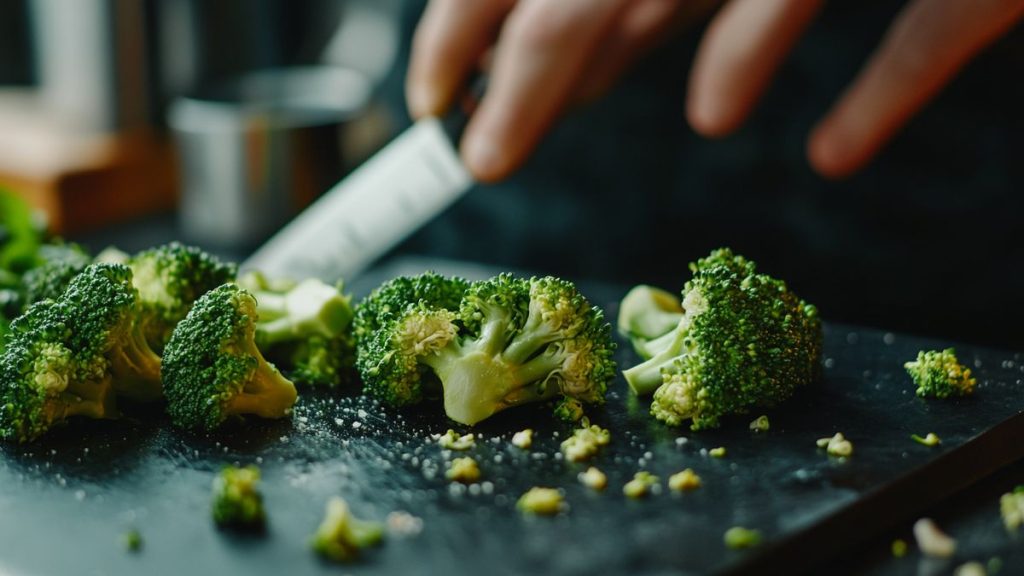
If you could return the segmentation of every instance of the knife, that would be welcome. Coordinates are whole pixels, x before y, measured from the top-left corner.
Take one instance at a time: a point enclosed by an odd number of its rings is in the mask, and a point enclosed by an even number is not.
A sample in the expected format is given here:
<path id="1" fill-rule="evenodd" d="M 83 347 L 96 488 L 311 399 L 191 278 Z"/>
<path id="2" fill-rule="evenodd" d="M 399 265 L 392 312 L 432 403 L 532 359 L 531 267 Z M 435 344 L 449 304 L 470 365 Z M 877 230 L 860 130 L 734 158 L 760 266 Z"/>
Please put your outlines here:
<path id="1" fill-rule="evenodd" d="M 301 278 L 316 277 L 329 282 L 352 279 L 390 249 L 442 212 L 471 189 L 474 181 L 460 160 L 456 146 L 473 107 L 483 89 L 483 82 L 476 82 L 469 98 L 442 118 L 430 117 L 419 120 L 309 206 L 241 264 L 241 270 L 259 270 L 271 277 Z"/>

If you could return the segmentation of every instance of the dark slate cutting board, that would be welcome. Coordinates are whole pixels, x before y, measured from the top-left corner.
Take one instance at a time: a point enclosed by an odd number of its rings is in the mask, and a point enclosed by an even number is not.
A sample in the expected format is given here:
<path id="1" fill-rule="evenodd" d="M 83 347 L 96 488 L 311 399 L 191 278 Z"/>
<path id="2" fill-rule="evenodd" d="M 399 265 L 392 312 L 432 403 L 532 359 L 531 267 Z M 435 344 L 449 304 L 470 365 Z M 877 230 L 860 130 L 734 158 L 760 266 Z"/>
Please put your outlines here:
<path id="1" fill-rule="evenodd" d="M 746 429 L 753 416 L 727 419 L 720 430 L 696 433 L 664 427 L 647 416 L 647 402 L 633 400 L 621 378 L 614 384 L 606 407 L 591 411 L 592 420 L 612 430 L 613 441 L 592 463 L 608 473 L 610 487 L 602 494 L 581 487 L 575 476 L 587 466 L 561 461 L 557 447 L 571 428 L 553 420 L 542 406 L 505 412 L 475 429 L 483 438 L 469 454 L 478 460 L 484 476 L 477 488 L 452 488 L 443 476 L 445 462 L 456 456 L 442 452 L 428 437 L 449 428 L 437 406 L 401 413 L 352 394 L 304 393 L 292 422 L 253 422 L 212 437 L 197 437 L 171 429 L 158 411 L 118 422 L 89 422 L 66 427 L 37 443 L 0 450 L 0 573 L 25 574 L 424 574 L 645 574 L 734 573 L 808 569 L 1024 453 L 1024 418 L 1018 416 L 1024 372 L 1018 358 L 1008 353 L 961 346 L 961 359 L 973 364 L 980 383 L 975 397 L 961 401 L 926 401 L 916 398 L 901 366 L 920 349 L 942 343 L 831 324 L 826 333 L 825 381 L 799 394 L 780 409 L 769 411 L 771 431 L 758 434 Z M 341 568 L 321 562 L 306 543 L 322 517 L 324 503 L 332 494 L 344 496 L 359 516 L 380 519 L 399 509 L 423 520 L 419 535 L 394 536 L 356 565 Z M 263 537 L 218 532 L 209 519 L 209 485 L 214 474 L 225 462 L 261 465 L 270 527 Z M 620 486 L 642 468 L 663 478 L 689 466 L 703 476 L 704 488 L 680 496 L 663 491 L 639 502 L 625 499 Z M 572 510 L 556 518 L 523 518 L 515 509 L 516 498 L 533 485 L 561 487 Z M 731 551 L 722 546 L 722 532 L 736 524 L 762 530 L 767 541 L 756 550 Z M 815 447 L 815 439 L 843 431 L 855 446 L 855 455 L 846 461 L 830 458 Z M 509 443 L 512 432 L 528 426 L 538 430 L 532 450 L 523 452 Z M 130 527 L 140 530 L 145 546 L 140 553 L 125 552 L 118 539 Z M 584 284 L 594 302 L 616 303 L 623 290 Z M 944 443 L 932 449 L 911 442 L 909 434 L 936 432 Z M 387 269 L 355 286 L 358 293 L 388 275 L 410 270 Z M 703 451 L 725 445 L 727 458 L 709 458 Z M 622 345 L 619 361 L 633 363 L 632 352 Z"/>

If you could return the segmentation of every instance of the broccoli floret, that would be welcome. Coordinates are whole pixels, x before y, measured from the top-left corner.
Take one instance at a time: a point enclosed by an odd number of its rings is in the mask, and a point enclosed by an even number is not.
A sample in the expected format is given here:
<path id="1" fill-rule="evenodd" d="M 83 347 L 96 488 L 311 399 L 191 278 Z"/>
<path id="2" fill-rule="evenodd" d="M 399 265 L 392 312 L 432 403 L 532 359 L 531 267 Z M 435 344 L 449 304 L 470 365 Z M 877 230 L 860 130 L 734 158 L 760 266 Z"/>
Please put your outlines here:
<path id="1" fill-rule="evenodd" d="M 148 345 L 138 315 L 140 311 L 137 292 L 132 283 L 132 272 L 128 267 L 118 264 L 92 264 L 73 279 L 58 302 L 65 310 L 70 331 L 67 343 L 80 365 L 95 364 L 97 373 L 107 369 L 110 373 L 115 391 L 119 395 L 143 402 L 155 401 L 163 397 L 160 375 L 161 371 L 161 359 Z"/>
<path id="2" fill-rule="evenodd" d="M 597 454 L 600 448 L 610 443 L 611 437 L 609 430 L 602 428 L 596 424 L 592 425 L 584 418 L 581 428 L 574 430 L 573 435 L 561 443 L 561 450 L 567 460 L 571 462 L 579 462 L 588 460 Z"/>
<path id="3" fill-rule="evenodd" d="M 615 374 L 610 328 L 599 309 L 590 305 L 571 283 L 551 277 L 522 279 L 505 274 L 466 286 L 464 281 L 446 279 L 429 273 L 419 277 L 397 279 L 370 295 L 357 309 L 355 330 L 358 350 L 357 365 L 368 392 L 394 405 L 413 403 L 441 388 L 446 413 L 453 421 L 473 425 L 502 410 L 519 405 L 566 396 L 588 403 L 602 403 L 607 383 Z"/>
<path id="4" fill-rule="evenodd" d="M 245 276 L 245 284 L 249 286 L 257 301 L 258 321 L 256 327 L 256 342 L 261 351 L 297 384 L 334 387 L 351 380 L 354 375 L 355 345 L 350 329 L 353 317 L 351 298 L 343 294 L 341 285 L 331 286 L 315 279 L 308 279 L 281 291 L 274 289 L 275 285 L 257 273 L 251 273 Z"/>
<path id="5" fill-rule="evenodd" d="M 222 262 L 215 257 L 198 248 L 174 242 L 166 245 L 143 251 L 130 258 L 129 264 L 134 274 L 134 283 L 139 292 L 142 309 L 143 323 L 147 340 L 155 350 L 163 350 L 176 324 L 186 316 L 196 299 L 208 291 L 234 279 L 238 269 L 235 264 Z"/>
<path id="6" fill-rule="evenodd" d="M 39 254 L 43 261 L 40 265 L 27 271 L 22 278 L 24 285 L 26 306 L 45 299 L 57 299 L 64 293 L 73 278 L 83 271 L 92 261 L 91 256 L 81 247 L 75 244 L 48 244 L 40 247 Z"/>
<path id="7" fill-rule="evenodd" d="M 758 546 L 763 538 L 758 530 L 749 529 L 744 527 L 737 526 L 729 529 L 724 533 L 723 538 L 724 543 L 728 548 L 735 549 L 743 549 Z"/>
<path id="8" fill-rule="evenodd" d="M 481 478 L 481 473 L 477 462 L 471 457 L 455 458 L 450 464 L 446 474 L 446 478 L 452 481 L 468 484 L 476 483 Z"/>
<path id="9" fill-rule="evenodd" d="M 948 348 L 941 351 L 920 351 L 916 361 L 907 362 L 904 366 L 917 388 L 916 392 L 918 396 L 944 399 L 953 396 L 964 396 L 972 394 L 976 385 L 976 379 L 971 375 L 971 370 L 959 363 L 953 348 Z"/>
<path id="10" fill-rule="evenodd" d="M 625 371 L 624 375 L 634 392 L 640 395 L 655 392 L 650 412 L 658 419 L 675 426 L 689 419 L 694 430 L 718 426 L 720 416 L 746 412 L 756 407 L 770 407 L 788 398 L 794 390 L 811 382 L 818 375 L 822 343 L 822 327 L 816 308 L 800 299 L 788 289 L 784 282 L 756 272 L 753 263 L 723 248 L 689 266 L 695 275 L 684 286 L 682 297 L 683 316 L 670 334 L 647 343 L 662 346 L 650 359 Z"/>
<path id="11" fill-rule="evenodd" d="M 6 440 L 21 442 L 31 441 L 71 417 L 111 418 L 116 416 L 115 398 L 110 376 L 103 363 L 94 359 L 81 363 L 81 358 L 70 346 L 71 327 L 66 314 L 67 308 L 51 300 L 45 300 L 30 307 L 27 312 L 13 323 L 11 337 L 0 359 L 0 437 Z"/>
<path id="12" fill-rule="evenodd" d="M 533 487 L 520 497 L 516 505 L 519 510 L 525 514 L 552 516 L 567 510 L 568 506 L 564 500 L 564 494 L 560 489 L 541 487 Z"/>
<path id="13" fill-rule="evenodd" d="M 251 414 L 266 418 L 281 418 L 289 415 L 297 397 L 295 385 L 263 358 L 255 343 L 256 302 L 252 295 L 230 282 L 216 288 L 198 299 L 186 317 L 177 325 L 165 349 L 162 374 L 168 403 L 168 412 L 175 425 L 195 430 L 211 430 L 218 427 L 231 416 Z"/>
<path id="14" fill-rule="evenodd" d="M 597 491 L 603 491 L 607 486 L 607 477 L 602 471 L 595 467 L 589 467 L 586 471 L 578 474 L 577 478 L 583 485 Z"/>
<path id="15" fill-rule="evenodd" d="M 353 516 L 345 500 L 339 497 L 333 497 L 327 502 L 325 518 L 311 540 L 311 547 L 324 557 L 335 562 L 350 562 L 356 559 L 363 549 L 379 543 L 384 537 L 383 525 L 377 522 L 362 520 Z"/>
<path id="16" fill-rule="evenodd" d="M 219 526 L 245 530 L 260 530 L 264 528 L 265 518 L 262 495 L 259 489 L 260 473 L 258 467 L 250 465 L 245 467 L 225 466 L 214 479 L 212 491 L 212 516 L 215 522 Z"/>
<path id="17" fill-rule="evenodd" d="M 651 473 L 646 471 L 641 471 L 634 474 L 634 478 L 628 482 L 623 487 L 623 494 L 629 498 L 634 499 L 642 498 L 647 496 L 649 492 L 658 488 L 660 479 Z"/>

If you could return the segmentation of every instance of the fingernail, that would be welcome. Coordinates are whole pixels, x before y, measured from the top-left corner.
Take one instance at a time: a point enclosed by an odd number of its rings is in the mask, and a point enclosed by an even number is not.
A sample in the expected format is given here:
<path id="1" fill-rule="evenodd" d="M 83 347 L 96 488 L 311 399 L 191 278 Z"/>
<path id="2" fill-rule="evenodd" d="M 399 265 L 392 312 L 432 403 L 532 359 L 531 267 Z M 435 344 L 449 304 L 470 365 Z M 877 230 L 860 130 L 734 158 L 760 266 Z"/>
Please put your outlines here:
<path id="1" fill-rule="evenodd" d="M 500 147 L 490 134 L 477 131 L 469 131 L 463 141 L 461 147 L 463 159 L 468 169 L 477 179 L 485 181 L 492 180 L 497 177 L 502 167 L 501 162 L 502 157 Z"/>

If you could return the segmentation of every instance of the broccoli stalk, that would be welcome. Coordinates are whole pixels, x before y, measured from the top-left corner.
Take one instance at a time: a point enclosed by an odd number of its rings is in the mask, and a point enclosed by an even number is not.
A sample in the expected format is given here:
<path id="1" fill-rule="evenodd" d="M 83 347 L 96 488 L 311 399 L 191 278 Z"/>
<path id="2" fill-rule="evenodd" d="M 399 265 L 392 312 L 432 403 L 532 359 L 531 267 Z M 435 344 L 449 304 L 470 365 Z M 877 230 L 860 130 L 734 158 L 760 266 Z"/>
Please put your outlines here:
<path id="1" fill-rule="evenodd" d="M 609 330 L 599 309 L 591 306 L 570 283 L 553 278 L 521 280 L 506 274 L 467 287 L 457 312 L 424 299 L 416 301 L 390 297 L 392 288 L 386 287 L 359 305 L 364 310 L 376 309 L 383 315 L 401 313 L 374 333 L 359 344 L 359 365 L 369 391 L 394 403 L 412 402 L 423 394 L 424 383 L 429 388 L 433 381 L 425 377 L 424 370 L 441 384 L 446 415 L 457 422 L 473 425 L 506 408 L 566 396 L 587 402 L 602 402 L 608 380 L 615 374 Z M 443 295 L 446 291 L 439 286 L 435 291 Z M 437 276 L 439 284 L 447 281 Z"/>
<path id="2" fill-rule="evenodd" d="M 646 285 L 638 285 L 629 291 L 620 303 L 618 321 L 618 330 L 621 335 L 630 339 L 636 353 L 644 359 L 648 359 L 659 351 L 667 348 L 674 337 L 674 330 L 682 318 L 684 311 L 677 296 L 664 290 Z"/>
<path id="3" fill-rule="evenodd" d="M 267 418 L 281 418 L 289 415 L 297 397 L 295 385 L 265 360 L 255 343 L 256 301 L 250 294 L 234 284 L 225 284 L 200 297 L 185 318 L 177 325 L 165 349 L 162 375 L 168 401 L 168 412 L 176 425 L 195 430 L 213 430 L 230 417 L 249 414 Z"/>

